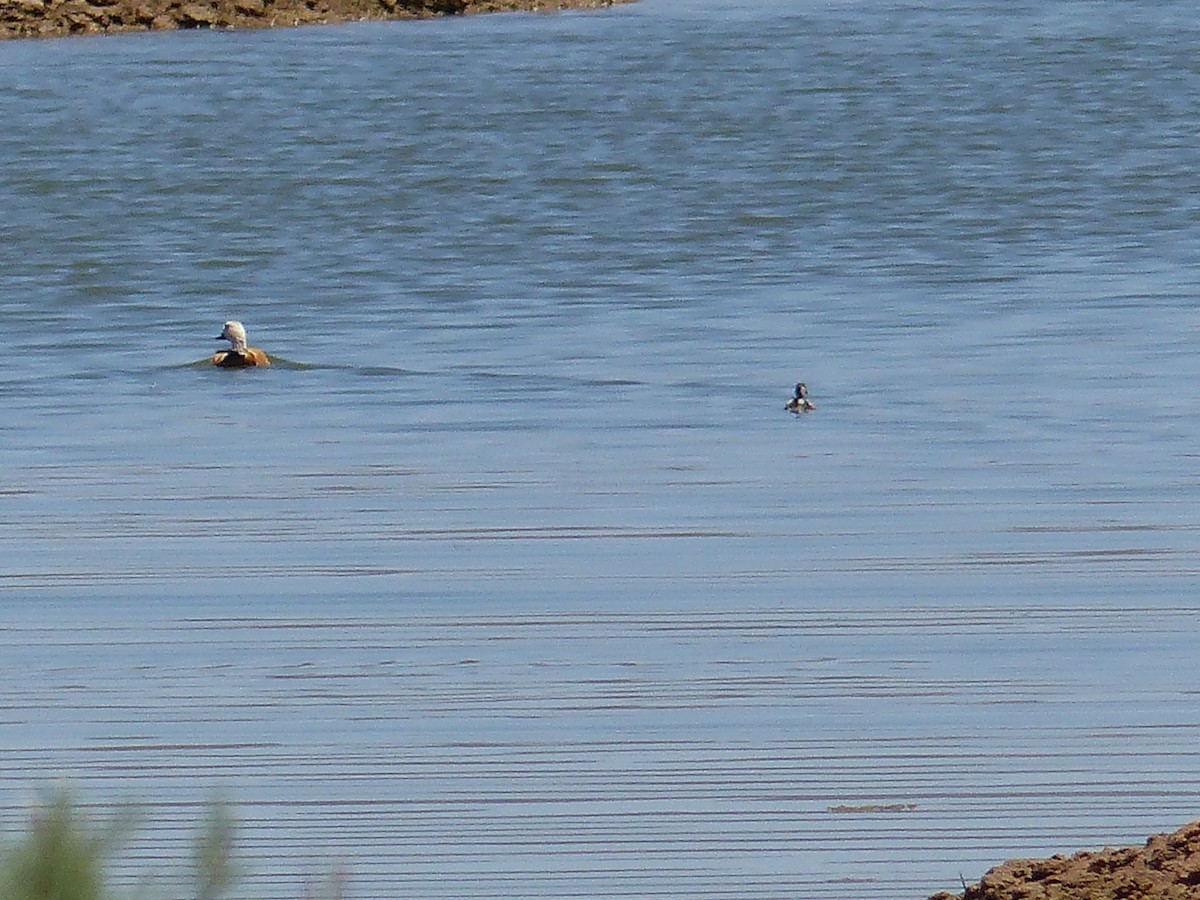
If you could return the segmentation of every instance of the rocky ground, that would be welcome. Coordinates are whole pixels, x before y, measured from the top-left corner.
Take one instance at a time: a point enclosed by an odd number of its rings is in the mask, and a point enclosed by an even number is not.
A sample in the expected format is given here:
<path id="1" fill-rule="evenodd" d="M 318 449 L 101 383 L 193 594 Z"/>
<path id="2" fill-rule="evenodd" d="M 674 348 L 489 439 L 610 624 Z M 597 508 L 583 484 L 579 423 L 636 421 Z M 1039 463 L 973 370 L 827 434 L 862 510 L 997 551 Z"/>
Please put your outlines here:
<path id="1" fill-rule="evenodd" d="M 576 8 L 600 8 L 631 0 L 0 0 L 0 38 L 40 37 L 149 30 L 255 28 L 342 22 L 369 19 L 394 19 L 521 10 L 547 12 Z"/>
<path id="2" fill-rule="evenodd" d="M 1200 897 L 1200 821 L 1195 821 L 1173 833 L 1152 836 L 1143 848 L 1108 849 L 1038 860 L 1012 860 L 990 870 L 977 885 L 971 886 L 962 894 L 936 894 L 929 900 L 1195 900 Z"/>

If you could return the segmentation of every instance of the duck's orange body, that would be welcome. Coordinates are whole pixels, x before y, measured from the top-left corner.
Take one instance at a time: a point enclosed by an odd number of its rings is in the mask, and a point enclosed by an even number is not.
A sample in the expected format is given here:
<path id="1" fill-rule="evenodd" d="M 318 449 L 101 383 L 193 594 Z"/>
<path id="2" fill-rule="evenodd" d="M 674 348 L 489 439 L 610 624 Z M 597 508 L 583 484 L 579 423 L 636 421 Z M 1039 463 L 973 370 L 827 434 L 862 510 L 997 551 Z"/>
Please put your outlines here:
<path id="1" fill-rule="evenodd" d="M 233 350 L 219 351 L 213 355 L 211 362 L 214 366 L 239 368 L 242 367 L 269 366 L 270 362 L 266 353 L 259 348 L 246 348 L 240 351 Z"/>
<path id="2" fill-rule="evenodd" d="M 216 340 L 229 340 L 232 349 L 216 352 L 211 359 L 212 364 L 219 367 L 241 368 L 248 367 L 265 367 L 271 365 L 266 353 L 260 349 L 247 346 L 245 329 L 240 322 L 230 321 L 225 323 L 222 333 Z"/>

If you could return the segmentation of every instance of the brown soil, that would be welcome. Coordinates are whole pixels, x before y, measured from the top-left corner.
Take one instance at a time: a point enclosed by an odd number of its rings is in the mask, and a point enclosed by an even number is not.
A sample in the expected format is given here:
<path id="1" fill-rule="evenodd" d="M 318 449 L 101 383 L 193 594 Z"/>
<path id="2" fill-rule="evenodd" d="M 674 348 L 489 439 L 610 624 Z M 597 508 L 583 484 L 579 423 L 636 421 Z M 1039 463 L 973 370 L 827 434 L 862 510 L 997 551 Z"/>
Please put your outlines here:
<path id="1" fill-rule="evenodd" d="M 1193 900 L 1200 897 L 1200 821 L 1195 821 L 1172 833 L 1152 836 L 1143 848 L 1108 849 L 1040 860 L 1012 860 L 990 870 L 977 885 L 971 886 L 962 894 L 939 893 L 929 900 Z"/>
<path id="2" fill-rule="evenodd" d="M 440 16 L 507 11 L 553 12 L 576 8 L 600 8 L 632 0 L 0 0 L 0 38 L 40 37 L 152 30 L 254 28 L 354 21 Z"/>

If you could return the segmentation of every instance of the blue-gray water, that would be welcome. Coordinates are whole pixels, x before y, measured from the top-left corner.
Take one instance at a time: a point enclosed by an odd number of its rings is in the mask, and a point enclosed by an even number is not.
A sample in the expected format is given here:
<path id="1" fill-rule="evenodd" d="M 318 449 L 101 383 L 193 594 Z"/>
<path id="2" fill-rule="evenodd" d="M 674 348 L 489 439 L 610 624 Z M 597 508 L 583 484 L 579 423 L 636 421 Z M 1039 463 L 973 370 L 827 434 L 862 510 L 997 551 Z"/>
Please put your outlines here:
<path id="1" fill-rule="evenodd" d="M 0 825 L 15 829 L 39 788 L 65 777 L 88 803 L 140 800 L 146 819 L 130 865 L 170 868 L 206 800 L 227 796 L 242 819 L 247 898 L 296 898 L 327 869 L 345 869 L 350 898 L 916 898 L 974 877 L 1003 857 L 1135 841 L 1200 814 L 1196 574 L 1200 571 L 1200 308 L 1200 29 L 1192 2 L 875 3 L 838 0 L 648 0 L 597 14 L 495 17 L 248 33 L 150 35 L 0 44 L 0 759 Z M 229 317 L 282 362 L 263 372 L 198 367 Z M 818 410 L 794 418 L 782 406 L 802 378 Z"/>

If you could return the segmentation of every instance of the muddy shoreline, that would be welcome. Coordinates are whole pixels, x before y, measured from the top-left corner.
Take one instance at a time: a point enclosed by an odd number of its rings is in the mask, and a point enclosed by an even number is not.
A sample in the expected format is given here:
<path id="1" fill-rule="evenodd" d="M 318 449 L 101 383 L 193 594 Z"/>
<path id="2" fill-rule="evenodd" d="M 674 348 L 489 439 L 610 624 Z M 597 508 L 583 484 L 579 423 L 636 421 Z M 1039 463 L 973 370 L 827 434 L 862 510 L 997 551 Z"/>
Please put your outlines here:
<path id="1" fill-rule="evenodd" d="M 598 9 L 634 0 L 6 0 L 0 4 L 0 39 L 106 34 L 156 30 L 268 28 L 368 20 L 390 20 L 500 12 L 555 12 L 571 9 Z"/>
<path id="2" fill-rule="evenodd" d="M 1143 847 L 1083 851 L 1070 856 L 1057 855 L 1046 859 L 1022 859 L 1009 861 L 990 870 L 978 884 L 970 886 L 961 894 L 939 893 L 929 900 L 1136 900 L 1189 900 L 1200 896 L 1200 823 L 1198 819 L 1172 833 L 1151 836 Z"/>

